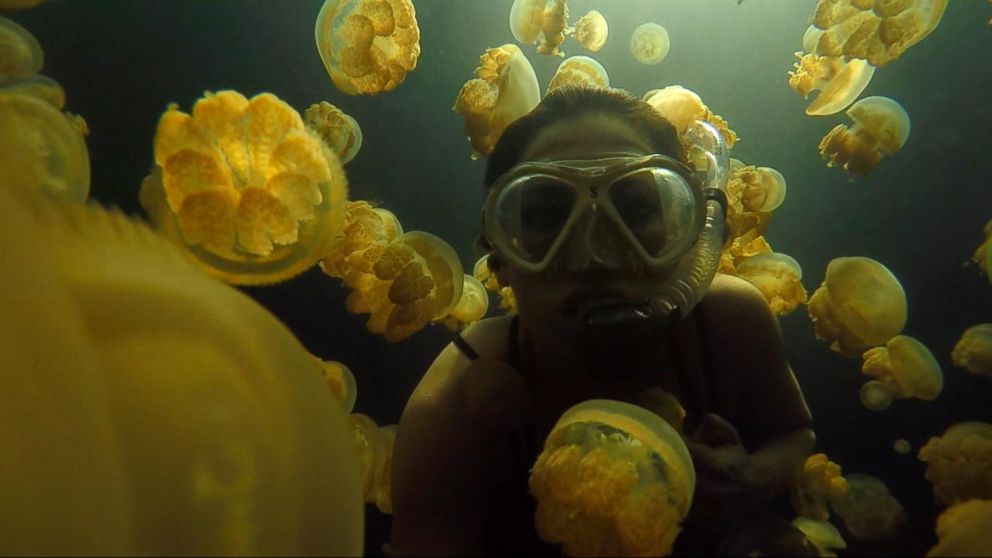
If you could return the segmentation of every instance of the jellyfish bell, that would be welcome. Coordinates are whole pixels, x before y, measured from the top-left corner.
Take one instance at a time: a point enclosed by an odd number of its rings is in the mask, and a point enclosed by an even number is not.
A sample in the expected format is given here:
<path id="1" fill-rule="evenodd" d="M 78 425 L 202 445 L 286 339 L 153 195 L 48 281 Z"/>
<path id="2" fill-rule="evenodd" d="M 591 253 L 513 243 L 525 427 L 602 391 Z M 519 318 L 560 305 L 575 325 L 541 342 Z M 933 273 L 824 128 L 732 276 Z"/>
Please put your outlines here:
<path id="1" fill-rule="evenodd" d="M 343 412 L 346 414 L 351 413 L 357 398 L 357 384 L 354 375 L 348 366 L 338 361 L 330 360 L 326 361 L 320 361 L 321 369 L 326 383 L 336 401 L 340 402 Z"/>
<path id="2" fill-rule="evenodd" d="M 538 44 L 537 51 L 542 54 L 554 55 L 559 56 L 563 54 L 556 48 L 564 41 L 565 35 L 573 31 L 567 26 L 568 9 L 566 0 L 514 0 L 510 12 L 509 20 L 511 32 L 518 41 L 525 44 Z"/>
<path id="3" fill-rule="evenodd" d="M 807 53 L 812 53 L 816 54 L 815 50 L 818 42 L 823 33 L 823 30 L 819 29 L 814 25 L 809 25 L 803 35 L 802 42 L 803 51 Z"/>
<path id="4" fill-rule="evenodd" d="M 40 45 L 35 37 L 23 27 L 10 19 L 0 16 L 0 83 L 14 79 L 28 77 L 38 73 L 43 66 L 44 56 Z"/>
<path id="5" fill-rule="evenodd" d="M 932 437 L 918 452 L 919 459 L 928 464 L 925 476 L 932 484 L 935 501 L 940 505 L 945 506 L 973 498 L 992 499 L 992 461 L 988 457 L 992 452 L 992 424 L 978 421 L 967 421 L 954 424 L 939 437 Z"/>
<path id="6" fill-rule="evenodd" d="M 794 310 L 798 305 L 806 300 L 807 294 L 801 283 L 802 269 L 796 260 L 786 254 L 775 252 L 753 255 L 743 259 L 737 264 L 735 271 L 736 275 L 746 280 L 757 288 L 768 302 L 771 309 L 776 315 L 784 315 Z"/>
<path id="7" fill-rule="evenodd" d="M 788 85 L 805 99 L 814 91 L 820 91 L 804 111 L 809 115 L 822 116 L 837 113 L 850 105 L 864 90 L 870 82 L 876 69 L 863 59 L 847 59 L 837 56 L 832 57 L 795 53 L 799 59 L 794 65 L 795 71 L 789 72 Z"/>
<path id="8" fill-rule="evenodd" d="M 881 411 L 887 409 L 891 404 L 894 397 L 893 389 L 883 382 L 876 380 L 871 380 L 862 385 L 859 392 L 859 396 L 862 403 L 867 409 L 874 411 Z"/>
<path id="9" fill-rule="evenodd" d="M 577 41 L 587 50 L 591 52 L 597 52 L 602 49 L 608 37 L 608 25 L 602 14 L 596 10 L 590 10 L 576 22 L 574 35 Z"/>
<path id="10" fill-rule="evenodd" d="M 444 325 L 453 331 L 457 331 L 474 322 L 478 321 L 486 314 L 489 304 L 489 297 L 485 286 L 472 275 L 464 274 L 462 293 L 458 301 L 446 317 L 441 320 Z"/>
<path id="11" fill-rule="evenodd" d="M 673 85 L 660 89 L 651 90 L 644 94 L 643 99 L 672 124 L 680 135 L 686 132 L 689 125 L 703 116 L 708 109 L 698 94 L 680 85 Z"/>
<path id="12" fill-rule="evenodd" d="M 361 148 L 363 138 L 361 128 L 353 118 L 330 103 L 323 101 L 309 107 L 304 114 L 304 121 L 307 126 L 315 131 L 337 155 L 342 164 L 350 162 Z"/>
<path id="13" fill-rule="evenodd" d="M 637 27 L 631 35 L 630 44 L 630 52 L 640 64 L 650 65 L 658 64 L 666 58 L 670 49 L 670 38 L 666 28 L 656 23 L 648 22 Z"/>
<path id="14" fill-rule="evenodd" d="M 859 541 L 878 541 L 890 539 L 897 533 L 898 528 L 907 521 L 907 516 L 901 503 L 895 499 L 884 482 L 876 477 L 865 474 L 853 474 L 845 476 L 848 486 L 848 492 L 842 497 L 832 502 L 831 507 L 843 521 L 846 528 Z"/>
<path id="15" fill-rule="evenodd" d="M 864 373 L 874 377 L 888 386 L 896 398 L 907 398 L 911 397 L 929 401 L 939 396 L 943 385 L 943 375 L 940 367 L 930 350 L 916 339 L 905 335 L 897 335 L 887 341 L 884 347 L 875 347 L 866 351 L 863 356 L 864 361 L 862 369 Z"/>
<path id="16" fill-rule="evenodd" d="M 992 377 L 992 323 L 985 323 L 970 327 L 964 331 L 961 337 L 954 347 L 951 354 L 952 361 L 955 366 L 963 367 L 973 374 Z"/>
<path id="17" fill-rule="evenodd" d="M 899 103 L 886 97 L 875 96 L 862 99 L 850 107 L 846 113 L 855 123 L 850 128 L 840 123 L 823 137 L 819 145 L 820 154 L 826 160 L 828 166 L 839 166 L 853 176 L 863 176 L 872 170 L 885 155 L 893 155 L 904 145 L 908 138 L 911 126 L 909 116 Z"/>
<path id="18" fill-rule="evenodd" d="M 542 30 L 546 0 L 514 0 L 510 10 L 509 21 L 511 32 L 518 42 L 526 44 L 534 44 L 538 39 Z"/>
<path id="19" fill-rule="evenodd" d="M 757 192 L 748 191 L 745 195 L 750 194 L 747 205 L 749 209 L 754 211 L 769 212 L 773 211 L 779 207 L 786 197 L 787 185 L 784 176 L 776 169 L 769 167 L 756 167 L 757 174 L 758 172 L 760 188 Z"/>
<path id="20" fill-rule="evenodd" d="M 939 540 L 937 544 L 929 550 L 926 556 L 930 557 L 951 556 L 992 556 L 992 540 L 988 535 L 988 527 L 992 522 L 992 499 L 972 499 L 948 507 L 937 519 L 935 530 Z"/>
<path id="21" fill-rule="evenodd" d="M 610 87 L 609 77 L 604 67 L 597 61 L 587 56 L 577 55 L 564 60 L 558 67 L 548 84 L 545 95 L 553 90 L 566 85 L 578 87 L 601 88 L 606 88 Z"/>

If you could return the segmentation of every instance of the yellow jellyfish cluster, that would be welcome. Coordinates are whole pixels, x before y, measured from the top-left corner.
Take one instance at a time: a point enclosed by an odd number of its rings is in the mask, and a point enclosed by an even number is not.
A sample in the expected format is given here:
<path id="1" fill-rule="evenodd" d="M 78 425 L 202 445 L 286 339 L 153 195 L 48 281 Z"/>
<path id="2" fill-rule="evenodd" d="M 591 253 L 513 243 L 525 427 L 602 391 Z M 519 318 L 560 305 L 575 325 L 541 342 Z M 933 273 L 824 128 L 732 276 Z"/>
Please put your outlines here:
<path id="1" fill-rule="evenodd" d="M 514 294 L 510 286 L 504 287 L 500 285 L 496 276 L 490 269 L 488 263 L 488 255 L 483 255 L 475 264 L 473 268 L 473 276 L 485 287 L 487 291 L 497 294 L 500 300 L 500 308 L 509 313 L 516 313 L 516 303 Z"/>
<path id="2" fill-rule="evenodd" d="M 985 240 L 976 250 L 972 259 L 987 276 L 992 283 L 992 219 L 984 227 Z"/>
<path id="3" fill-rule="evenodd" d="M 896 154 L 907 141 L 911 126 L 909 116 L 899 103 L 889 98 L 880 96 L 865 97 L 855 103 L 845 113 L 853 121 L 853 125 L 838 124 L 823 137 L 819 145 L 819 151 L 829 167 L 837 166 L 853 176 L 863 176 L 872 170 L 884 156 Z"/>
<path id="4" fill-rule="evenodd" d="M 807 115 L 822 116 L 837 113 L 851 104 L 866 89 L 874 74 L 876 68 L 863 59 L 846 59 L 841 56 L 823 56 L 810 52 L 795 52 L 798 61 L 794 64 L 794 71 L 790 71 L 788 83 L 790 87 L 805 99 L 814 91 L 819 91 L 805 111 Z M 815 27 L 811 27 L 807 32 L 807 37 L 811 34 L 817 34 Z"/>
<path id="5" fill-rule="evenodd" d="M 420 33 L 412 0 L 325 0 L 318 15 L 315 26 L 315 35 L 318 53 L 334 85 L 343 93 L 372 95 L 393 90 L 403 81 L 407 73 L 415 69 L 420 53 Z"/>
<path id="6" fill-rule="evenodd" d="M 478 279 L 471 275 L 464 274 L 462 293 L 458 301 L 446 317 L 440 321 L 444 326 L 453 331 L 459 331 L 468 325 L 483 318 L 488 310 L 489 304 L 489 297 L 486 288 Z"/>
<path id="7" fill-rule="evenodd" d="M 555 89 L 563 86 L 597 88 L 610 88 L 610 83 L 608 75 L 604 67 L 598 61 L 586 56 L 578 55 L 565 59 L 558 67 L 550 80 L 545 92 L 545 96 Z"/>
<path id="8" fill-rule="evenodd" d="M 511 32 L 517 41 L 524 44 L 537 44 L 537 52 L 541 54 L 560 56 L 565 55 L 558 48 L 564 41 L 565 37 L 573 32 L 573 28 L 568 26 L 569 11 L 566 0 L 514 0 L 510 12 L 509 21 Z"/>
<path id="9" fill-rule="evenodd" d="M 596 10 L 590 10 L 577 21 L 574 28 L 574 37 L 585 49 L 591 52 L 597 52 L 602 49 L 608 37 L 608 26 L 607 22 L 601 13 Z"/>
<path id="10" fill-rule="evenodd" d="M 309 107 L 304 114 L 304 122 L 307 127 L 315 131 L 324 141 L 327 146 L 333 150 L 342 164 L 350 162 L 357 154 L 361 147 L 363 138 L 361 128 L 355 120 L 332 104 L 323 101 Z"/>
<path id="11" fill-rule="evenodd" d="M 347 366 L 340 362 L 331 360 L 327 361 L 319 361 L 323 379 L 335 400 L 339 402 L 344 412 L 349 413 L 353 410 L 357 396 L 357 386 L 355 378 L 351 371 Z"/>
<path id="12" fill-rule="evenodd" d="M 640 407 L 618 401 L 592 400 L 577 404 L 563 414 L 546 440 L 543 450 L 533 467 L 529 481 L 531 493 L 538 501 L 535 522 L 540 537 L 547 542 L 561 544 L 563 552 L 568 556 L 615 555 L 662 556 L 669 554 L 683 519 L 689 510 L 695 485 L 695 474 L 689 453 L 678 433 L 662 418 Z"/>
<path id="13" fill-rule="evenodd" d="M 846 528 L 856 539 L 864 541 L 880 541 L 892 538 L 900 526 L 906 523 L 907 516 L 901 503 L 893 496 L 884 482 L 873 476 L 865 474 L 852 474 L 844 477 L 847 483 L 848 489 L 845 495 L 832 501 L 831 506 L 833 510 L 843 521 Z"/>
<path id="14" fill-rule="evenodd" d="M 942 437 L 932 437 L 918 452 L 919 459 L 927 464 L 926 478 L 931 481 L 936 502 L 943 506 L 959 503 L 973 498 L 992 499 L 992 424 L 974 421 L 957 423 L 946 430 Z"/>
<path id="15" fill-rule="evenodd" d="M 640 64 L 651 65 L 658 64 L 666 58 L 670 49 L 670 38 L 666 28 L 656 23 L 648 22 L 640 25 L 632 33 L 629 46 L 631 54 Z"/>
<path id="16" fill-rule="evenodd" d="M 452 109 L 464 119 L 465 132 L 473 150 L 473 158 L 490 153 L 503 131 L 508 125 L 534 108 L 541 101 L 540 89 L 534 69 L 522 51 L 515 44 L 505 44 L 499 47 L 487 49 L 480 57 L 480 63 L 473 73 L 476 77 L 463 84 Z"/>
<path id="17" fill-rule="evenodd" d="M 943 374 L 939 365 L 929 349 L 917 340 L 905 335 L 896 335 L 881 346 L 869 349 L 863 353 L 863 372 L 874 379 L 865 385 L 872 384 L 869 395 L 862 387 L 862 401 L 868 409 L 879 410 L 886 408 L 893 398 L 915 398 L 929 401 L 934 399 L 940 394 L 943 384 Z"/>
<path id="18" fill-rule="evenodd" d="M 864 257 L 842 257 L 831 260 L 827 267 L 824 281 L 809 299 L 808 310 L 817 338 L 829 341 L 831 350 L 846 356 L 857 357 L 870 348 L 883 345 L 902 331 L 907 318 L 907 305 L 905 293 L 899 281 L 888 268 L 873 259 Z"/>
<path id="19" fill-rule="evenodd" d="M 463 276 L 461 264 L 452 248 L 440 238 L 422 231 L 404 232 L 391 213 L 387 215 L 365 202 L 353 202 L 348 205 L 342 236 L 323 256 L 321 267 L 327 275 L 341 279 L 352 291 L 346 299 L 346 311 L 357 314 L 370 313 L 366 326 L 370 332 L 383 335 L 387 341 L 394 342 L 405 339 L 431 322 L 445 319 L 462 296 Z"/>
<path id="20" fill-rule="evenodd" d="M 841 474 L 841 469 L 839 465 L 829 460 L 825 453 L 818 453 L 810 456 L 806 459 L 798 476 L 790 491 L 790 500 L 794 509 L 798 515 L 817 521 L 825 521 L 830 518 L 829 505 L 845 497 L 848 491 L 848 484 L 846 480 Z"/>
<path id="21" fill-rule="evenodd" d="M 249 100 L 235 90 L 209 93 L 195 103 L 191 115 L 171 106 L 160 118 L 154 142 L 155 172 L 142 184 L 141 202 L 156 227 L 186 249 L 213 275 L 233 284 L 264 284 L 288 279 L 313 266 L 326 246 L 335 239 L 343 224 L 347 187 L 340 161 L 317 134 L 306 128 L 298 112 L 275 96 L 264 92 Z"/>
<path id="22" fill-rule="evenodd" d="M 933 557 L 956 556 L 960 557 L 973 556 L 992 556 L 992 539 L 988 535 L 989 525 L 992 525 L 992 499 L 972 499 L 948 507 L 937 519 L 935 531 L 940 541 L 929 550 L 926 556 Z"/>
<path id="23" fill-rule="evenodd" d="M 65 93 L 59 84 L 50 78 L 38 74 L 43 65 L 43 52 L 38 42 L 30 32 L 11 20 L 0 16 L 0 181 L 7 187 L 44 192 L 54 198 L 65 201 L 82 202 L 87 199 L 90 188 L 90 168 L 88 151 L 84 139 L 88 131 L 85 121 L 79 116 L 61 112 L 65 104 Z M 29 7 L 31 3 L 16 3 L 16 7 Z"/>
<path id="24" fill-rule="evenodd" d="M 358 472 L 360 489 L 365 502 L 375 505 L 383 513 L 391 514 L 391 464 L 396 432 L 396 425 L 379 427 L 373 419 L 364 414 L 354 413 L 348 417 L 353 451 L 358 457 Z"/>
<path id="25" fill-rule="evenodd" d="M 992 377 L 992 323 L 986 323 L 973 326 L 965 330 L 953 349 L 951 355 L 954 366 L 963 367 L 973 374 Z"/>
<path id="26" fill-rule="evenodd" d="M 56 203 L 44 195 L 0 188 L 0 255 L 18 263 L 0 274 L 0 409 L 0 443 L 15 459 L 0 460 L 0 539 L 5 553 L 20 555 L 362 555 L 363 541 L 362 501 L 344 413 L 321 384 L 319 364 L 279 320 L 246 295 L 206 275 L 176 247 L 139 222 L 92 205 Z"/>

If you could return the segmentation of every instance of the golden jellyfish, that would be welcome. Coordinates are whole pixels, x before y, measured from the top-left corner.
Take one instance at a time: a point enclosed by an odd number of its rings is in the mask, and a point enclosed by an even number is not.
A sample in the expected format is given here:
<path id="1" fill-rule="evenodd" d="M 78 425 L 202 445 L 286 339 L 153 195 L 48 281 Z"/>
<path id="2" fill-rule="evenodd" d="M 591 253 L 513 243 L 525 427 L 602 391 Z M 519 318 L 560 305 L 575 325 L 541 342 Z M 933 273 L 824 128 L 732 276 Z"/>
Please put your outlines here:
<path id="1" fill-rule="evenodd" d="M 905 325 L 907 314 L 907 305 L 905 293 L 899 281 L 888 268 L 873 259 L 864 257 L 842 257 L 834 259 L 828 264 L 824 281 L 809 299 L 808 310 L 817 338 L 831 342 L 831 350 L 850 357 L 858 356 L 871 347 L 882 345 L 900 333 Z"/>
<path id="2" fill-rule="evenodd" d="M 758 182 L 757 187 L 746 188 L 743 194 L 745 208 L 750 211 L 771 212 L 778 208 L 785 199 L 787 188 L 787 184 L 783 175 L 775 169 L 770 167 L 757 167 Z"/>
<path id="3" fill-rule="evenodd" d="M 704 120 L 713 125 L 720 133 L 727 145 L 728 149 L 733 147 L 738 138 L 735 132 L 731 130 L 724 119 L 711 111 L 703 102 L 700 96 L 691 90 L 678 85 L 673 85 L 658 89 L 650 90 L 643 96 L 643 100 L 653 107 L 656 111 L 672 123 L 681 138 L 685 135 L 690 125 L 697 120 Z"/>
<path id="4" fill-rule="evenodd" d="M 541 54 L 563 56 L 562 52 L 557 47 L 562 44 L 566 35 L 572 33 L 572 28 L 568 27 L 567 22 L 569 14 L 566 0 L 514 0 L 511 9 L 509 19 L 511 32 L 517 41 L 526 44 L 532 44 L 537 43 L 537 52 Z"/>
<path id="5" fill-rule="evenodd" d="M 987 499 L 992 498 L 992 424 L 974 421 L 958 423 L 948 428 L 942 437 L 933 437 L 918 452 L 919 459 L 927 463 L 926 478 L 931 481 L 936 502 L 943 506 L 961 502 L 974 498 Z"/>
<path id="6" fill-rule="evenodd" d="M 0 17 L 0 83 L 14 79 L 28 77 L 38 73 L 42 68 L 44 59 L 43 52 L 40 45 L 34 36 L 19 24 L 7 18 Z"/>
<path id="7" fill-rule="evenodd" d="M 695 474 L 689 453 L 679 434 L 662 418 L 640 407 L 619 401 L 591 400 L 574 406 L 563 414 L 545 441 L 544 448 L 533 467 L 529 480 L 530 492 L 536 499 L 535 525 L 543 541 L 561 544 L 563 552 L 568 556 L 608 555 L 664 556 L 668 554 L 690 507 L 695 486 Z"/>
<path id="8" fill-rule="evenodd" d="M 813 25 L 824 32 L 816 40 L 815 53 L 822 55 L 866 59 L 872 66 L 881 67 L 902 55 L 909 48 L 920 42 L 938 26 L 947 5 L 947 0 L 819 0 L 812 18 Z"/>
<path id="9" fill-rule="evenodd" d="M 838 166 L 853 176 L 863 176 L 873 169 L 885 155 L 892 155 L 899 151 L 908 139 L 911 126 L 909 116 L 899 103 L 889 98 L 880 96 L 862 98 L 845 112 L 855 122 L 850 128 L 843 124 L 838 124 L 822 138 L 819 147 L 820 154 L 827 162 L 828 167 Z"/>
<path id="10" fill-rule="evenodd" d="M 903 438 L 899 438 L 893 441 L 893 450 L 897 453 L 903 455 L 908 455 L 912 451 L 912 447 L 909 441 Z"/>
<path id="11" fill-rule="evenodd" d="M 635 29 L 631 36 L 630 43 L 630 52 L 640 64 L 651 65 L 660 63 L 668 55 L 670 48 L 670 38 L 666 28 L 656 23 L 649 22 L 642 24 Z"/>
<path id="12" fill-rule="evenodd" d="M 892 538 L 900 526 L 906 523 L 907 516 L 901 503 L 895 499 L 884 482 L 873 476 L 865 474 L 852 474 L 845 477 L 848 488 L 846 495 L 833 501 L 831 505 L 833 510 L 842 519 L 847 530 L 857 539 L 863 541 L 879 541 Z"/>
<path id="13" fill-rule="evenodd" d="M 938 543 L 927 552 L 927 557 L 951 557 L 992 556 L 992 540 L 988 535 L 989 525 L 992 525 L 992 499 L 973 499 L 950 506 L 937 519 L 935 531 L 939 539 Z"/>
<path id="14" fill-rule="evenodd" d="M 320 361 L 322 374 L 325 381 L 335 400 L 341 404 L 343 410 L 346 414 L 351 412 L 355 404 L 357 396 L 357 386 L 354 375 L 348 367 L 342 363 L 337 361 L 330 360 L 328 361 Z"/>
<path id="15" fill-rule="evenodd" d="M 40 194 L 26 195 L 0 187 L 0 253 L 18 263 L 0 274 L 0 402 L 5 418 L 0 424 L 0 444 L 18 458 L 0 461 L 1 541 L 5 553 L 20 555 L 362 555 L 363 508 L 345 417 L 321 382 L 319 365 L 281 321 L 245 294 L 206 275 L 175 246 L 139 222 L 94 205 L 55 203 Z"/>
<path id="16" fill-rule="evenodd" d="M 390 482 L 392 453 L 395 439 L 395 425 L 380 427 L 369 416 L 362 414 L 352 414 L 347 418 L 351 429 L 352 447 L 358 458 L 359 485 L 365 502 L 375 504 L 382 513 L 391 513 Z"/>
<path id="17" fill-rule="evenodd" d="M 985 241 L 976 250 L 972 258 L 978 266 L 988 277 L 992 283 L 992 219 L 984 226 Z"/>
<path id="18" fill-rule="evenodd" d="M 839 56 L 828 57 L 814 54 L 798 52 L 794 54 L 798 59 L 789 75 L 788 85 L 806 100 L 812 91 L 820 91 L 805 110 L 806 114 L 818 116 L 834 114 L 849 106 L 865 89 L 874 75 L 875 67 L 860 58 L 847 60 Z"/>
<path id="19" fill-rule="evenodd" d="M 357 122 L 351 116 L 344 113 L 332 104 L 323 101 L 318 104 L 311 105 L 304 113 L 304 119 L 305 125 L 316 131 L 328 147 L 332 149 L 343 165 L 352 160 L 361 148 L 363 138 L 361 129 Z"/>
<path id="20" fill-rule="evenodd" d="M 859 391 L 859 396 L 862 403 L 867 409 L 874 411 L 881 411 L 887 409 L 892 403 L 894 396 L 894 392 L 886 383 L 876 380 L 872 380 L 863 384 Z"/>
<path id="21" fill-rule="evenodd" d="M 943 374 L 939 365 L 930 350 L 916 339 L 905 335 L 896 335 L 883 346 L 868 349 L 863 355 L 862 371 L 882 384 L 891 391 L 894 398 L 915 398 L 930 401 L 939 396 L 943 385 Z"/>
<path id="22" fill-rule="evenodd" d="M 559 66 L 549 82 L 545 95 L 558 88 L 564 86 L 595 88 L 609 88 L 610 84 L 608 75 L 604 67 L 597 61 L 589 57 L 578 55 L 564 60 Z"/>
<path id="23" fill-rule="evenodd" d="M 445 326 L 454 331 L 459 331 L 468 325 L 481 319 L 485 316 L 489 305 L 489 297 L 485 286 L 472 275 L 463 274 L 463 287 L 461 296 L 456 304 L 442 322 Z"/>
<path id="24" fill-rule="evenodd" d="M 506 44 L 499 47 L 487 49 L 480 57 L 480 64 L 474 72 L 475 78 L 465 82 L 459 93 L 452 109 L 464 119 L 464 129 L 473 149 L 473 156 L 486 155 L 491 151 L 505 128 L 511 123 L 533 109 L 540 101 L 540 89 L 534 69 L 518 46 L 511 44 Z"/>
<path id="25" fill-rule="evenodd" d="M 510 313 L 516 313 L 516 304 L 514 295 L 512 290 L 509 286 L 503 287 L 500 285 L 495 274 L 490 269 L 488 263 L 489 254 L 481 257 L 475 264 L 473 268 L 473 276 L 480 281 L 487 290 L 496 293 L 500 298 L 500 308 Z"/>
<path id="26" fill-rule="evenodd" d="M 574 30 L 574 35 L 577 41 L 587 50 L 591 52 L 597 52 L 602 49 L 608 37 L 608 25 L 602 14 L 596 10 L 590 10 L 577 21 Z"/>
<path id="27" fill-rule="evenodd" d="M 385 237 L 390 240 L 404 233 L 401 223 L 396 215 L 391 211 L 382 207 L 375 207 L 374 211 L 380 218 L 382 220 Z"/>
<path id="28" fill-rule="evenodd" d="M 807 293 L 801 282 L 802 270 L 798 262 L 790 256 L 776 252 L 757 255 L 744 259 L 737 264 L 735 274 L 755 286 L 761 293 L 768 303 L 773 313 L 779 316 L 785 315 L 791 312 L 800 304 L 804 303 L 807 299 Z"/>
<path id="29" fill-rule="evenodd" d="M 325 0 L 317 17 L 315 28 L 315 37 L 319 55 L 334 85 L 342 92 L 350 95 L 361 94 L 371 95 L 395 89 L 404 79 L 407 73 L 415 69 L 420 52 L 420 33 L 412 0 Z"/>
<path id="30" fill-rule="evenodd" d="M 841 469 L 839 465 L 829 460 L 824 453 L 818 453 L 809 456 L 804 463 L 801 471 L 790 491 L 790 499 L 793 507 L 798 515 L 814 520 L 824 521 L 829 518 L 829 505 L 834 502 L 844 497 L 848 490 L 847 482 L 841 474 Z"/>
<path id="31" fill-rule="evenodd" d="M 840 533 L 834 525 L 826 520 L 815 520 L 802 516 L 797 516 L 791 524 L 801 531 L 806 538 L 817 550 L 819 556 L 824 557 L 836 556 L 833 549 L 843 549 L 847 547 L 846 543 Z"/>
<path id="32" fill-rule="evenodd" d="M 402 233 L 402 227 L 391 212 L 373 206 L 365 201 L 358 200 L 346 202 L 345 221 L 340 235 L 324 254 L 320 263 L 321 269 L 329 276 L 347 280 L 350 274 L 370 274 L 376 258 L 385 246 Z"/>
<path id="33" fill-rule="evenodd" d="M 780 173 L 771 169 L 767 172 L 760 172 L 758 167 L 747 165 L 731 157 L 729 167 L 730 171 L 725 191 L 727 199 L 727 209 L 725 219 L 725 231 L 732 240 L 732 247 L 728 249 L 733 252 L 733 247 L 750 242 L 765 233 L 772 210 L 785 198 L 785 182 Z M 737 256 L 744 257 L 743 254 L 735 252 Z M 766 207 L 771 209 L 764 211 Z"/>
<path id="34" fill-rule="evenodd" d="M 992 377 L 992 323 L 977 324 L 965 330 L 953 349 L 951 355 L 952 361 L 955 366 L 968 368 L 969 373 Z"/>
<path id="35" fill-rule="evenodd" d="M 288 279 L 313 266 L 340 231 L 344 221 L 347 183 L 340 161 L 315 133 L 307 129 L 296 111 L 272 94 L 262 93 L 249 100 L 233 90 L 207 94 L 195 103 L 191 116 L 172 107 L 160 117 L 154 143 L 156 170 L 142 185 L 141 202 L 157 227 L 194 256 L 212 275 L 234 284 L 266 284 Z"/>

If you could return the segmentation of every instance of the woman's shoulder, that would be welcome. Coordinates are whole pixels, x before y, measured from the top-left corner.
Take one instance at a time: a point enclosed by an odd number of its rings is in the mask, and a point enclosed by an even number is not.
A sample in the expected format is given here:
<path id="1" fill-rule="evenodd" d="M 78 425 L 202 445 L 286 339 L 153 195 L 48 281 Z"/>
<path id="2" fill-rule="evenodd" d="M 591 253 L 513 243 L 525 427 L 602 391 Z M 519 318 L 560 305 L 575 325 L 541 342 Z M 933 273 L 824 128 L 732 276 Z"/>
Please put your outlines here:
<path id="1" fill-rule="evenodd" d="M 738 277 L 717 272 L 707 294 L 700 303 L 702 310 L 706 315 L 708 324 L 712 323 L 716 327 L 723 325 L 729 325 L 736 329 L 743 325 L 752 324 L 766 324 L 773 323 L 775 319 L 766 300 L 757 288 L 748 282 Z"/>

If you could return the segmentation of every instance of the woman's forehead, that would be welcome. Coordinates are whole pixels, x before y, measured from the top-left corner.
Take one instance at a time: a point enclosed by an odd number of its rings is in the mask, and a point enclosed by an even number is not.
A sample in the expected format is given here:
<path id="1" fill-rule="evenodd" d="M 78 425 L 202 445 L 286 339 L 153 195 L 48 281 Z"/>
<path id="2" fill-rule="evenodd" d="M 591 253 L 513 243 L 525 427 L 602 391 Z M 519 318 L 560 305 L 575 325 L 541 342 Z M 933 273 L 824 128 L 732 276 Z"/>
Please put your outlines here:
<path id="1" fill-rule="evenodd" d="M 577 117 L 563 119 L 549 125 L 536 134 L 522 154 L 522 161 L 528 161 L 598 158 L 604 153 L 650 154 L 654 151 L 647 138 L 619 116 L 607 114 L 588 114 Z"/>

